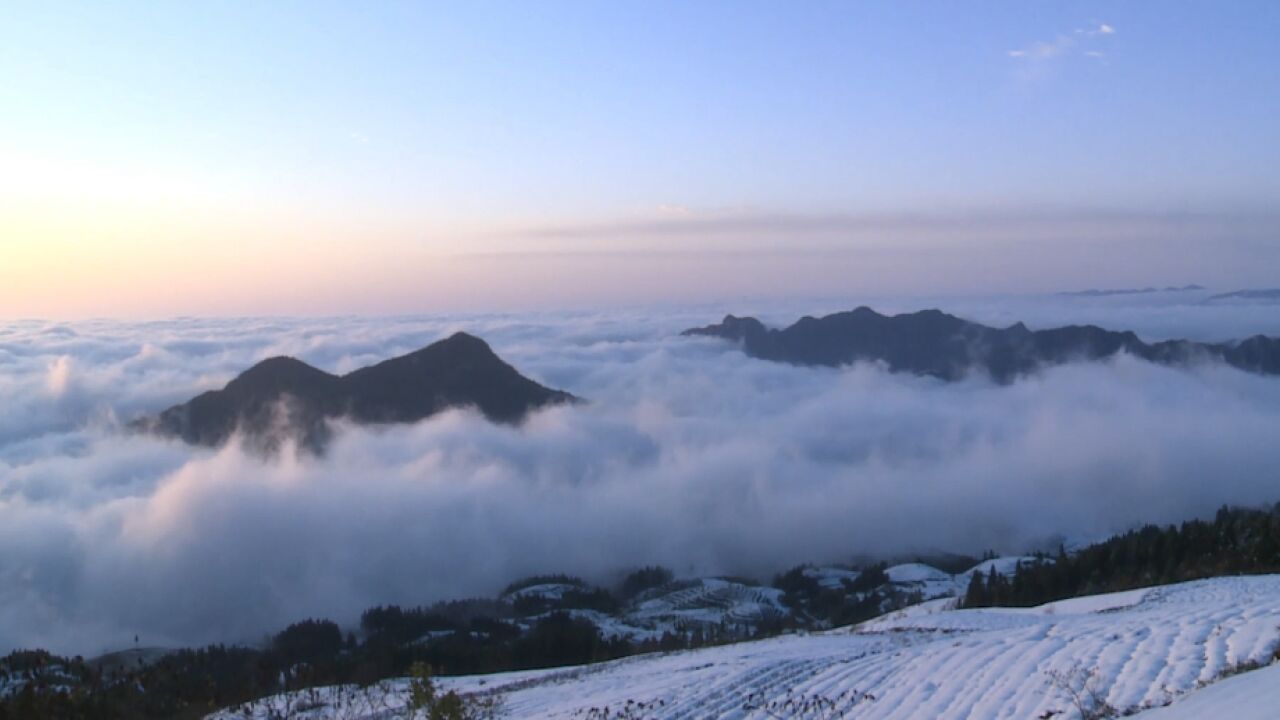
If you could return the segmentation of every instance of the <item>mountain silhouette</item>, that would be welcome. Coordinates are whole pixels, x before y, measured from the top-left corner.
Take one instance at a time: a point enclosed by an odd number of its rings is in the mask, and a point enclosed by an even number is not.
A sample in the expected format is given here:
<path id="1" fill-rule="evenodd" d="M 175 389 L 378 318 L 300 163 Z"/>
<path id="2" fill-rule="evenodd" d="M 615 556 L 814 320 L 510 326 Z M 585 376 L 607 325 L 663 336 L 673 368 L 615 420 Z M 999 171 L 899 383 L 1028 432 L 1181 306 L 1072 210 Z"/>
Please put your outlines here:
<path id="1" fill-rule="evenodd" d="M 1196 284 L 1189 284 L 1184 286 L 1167 286 L 1162 288 L 1154 287 L 1110 289 L 1090 289 L 1078 291 L 1071 291 L 1056 293 L 1060 296 L 1073 297 L 1106 297 L 1126 295 L 1145 295 L 1161 293 L 1184 293 L 1202 291 L 1207 288 Z"/>
<path id="2" fill-rule="evenodd" d="M 285 440 L 294 440 L 307 449 L 320 451 L 331 436 L 328 420 L 343 417 L 360 424 L 412 423 L 453 407 L 473 407 L 494 423 L 519 423 L 530 411 L 549 405 L 577 401 L 571 394 L 545 387 L 525 377 L 497 356 L 482 339 L 460 332 L 417 351 L 337 377 L 291 357 L 275 357 L 261 361 L 228 383 L 223 389 L 205 392 L 189 401 L 135 423 L 135 428 L 206 446 L 220 446 L 239 431 L 250 446 L 267 452 L 277 449 Z"/>
<path id="3" fill-rule="evenodd" d="M 1237 290 L 1237 291 L 1213 295 L 1206 299 L 1206 302 L 1212 302 L 1226 300 L 1280 301 L 1280 289 L 1272 288 L 1268 289 Z"/>
<path id="4" fill-rule="evenodd" d="M 818 318 L 806 316 L 785 329 L 768 329 L 757 318 L 726 316 L 722 323 L 684 331 L 681 335 L 717 337 L 736 342 L 752 357 L 800 365 L 837 366 L 858 362 L 883 362 L 889 370 L 956 380 L 976 371 L 984 372 L 1002 384 L 1043 367 L 1075 361 L 1096 361 L 1126 353 L 1151 362 L 1169 365 L 1184 365 L 1205 361 L 1221 361 L 1251 373 L 1280 374 L 1280 339 L 1259 335 L 1239 342 L 1211 344 L 1180 340 L 1146 343 L 1132 332 L 1109 331 L 1093 325 L 1077 325 L 1034 331 L 1019 323 L 1002 329 L 971 322 L 935 309 L 893 316 L 882 315 L 865 306 Z"/>

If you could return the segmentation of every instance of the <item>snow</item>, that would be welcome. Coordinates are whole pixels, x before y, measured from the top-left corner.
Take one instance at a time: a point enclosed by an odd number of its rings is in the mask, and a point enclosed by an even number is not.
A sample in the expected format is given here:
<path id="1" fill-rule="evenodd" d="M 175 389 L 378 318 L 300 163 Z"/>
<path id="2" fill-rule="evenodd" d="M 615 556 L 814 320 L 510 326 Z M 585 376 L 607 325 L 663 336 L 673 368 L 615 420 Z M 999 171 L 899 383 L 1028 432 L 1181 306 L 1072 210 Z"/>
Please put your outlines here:
<path id="1" fill-rule="evenodd" d="M 994 568 L 997 574 L 1007 577 L 1012 577 L 1020 565 L 1040 562 L 1040 559 L 1033 556 L 1010 556 L 996 558 L 984 561 L 956 577 L 961 593 L 966 590 L 974 574 L 979 573 L 985 576 Z"/>
<path id="2" fill-rule="evenodd" d="M 788 612 L 782 601 L 783 592 L 775 588 L 750 585 L 723 579 L 705 578 L 679 584 L 676 589 L 642 601 L 624 616 L 627 623 L 660 631 L 681 628 L 706 627 L 723 623 L 734 624 L 755 624 L 765 619 L 781 616 Z"/>
<path id="3" fill-rule="evenodd" d="M 1191 693 L 1168 706 L 1143 712 L 1134 716 L 1138 720 L 1203 720 L 1207 718 L 1229 718 L 1233 720 L 1270 720 L 1280 715 L 1280 664 L 1231 677 L 1198 691 Z"/>
<path id="4" fill-rule="evenodd" d="M 557 583 L 543 583 L 522 588 L 503 595 L 503 598 L 511 600 L 523 597 L 533 597 L 559 601 L 567 593 L 585 590 L 581 584 Z"/>
<path id="5" fill-rule="evenodd" d="M 521 625 L 528 626 L 555 613 L 562 613 L 574 618 L 580 618 L 590 621 L 600 630 L 602 637 L 609 640 L 618 639 L 627 639 L 638 642 L 661 639 L 665 632 L 674 630 L 674 626 L 655 623 L 651 625 L 638 624 L 619 617 L 593 610 L 581 609 L 573 609 L 564 611 L 554 611 L 524 618 Z"/>
<path id="6" fill-rule="evenodd" d="M 748 584 L 717 578 L 697 578 L 684 580 L 646 592 L 635 604 L 616 616 L 590 609 L 553 610 L 517 620 L 525 629 L 555 612 L 591 621 L 606 639 L 626 639 L 638 642 L 661 640 L 667 633 L 675 634 L 724 626 L 753 628 L 762 622 L 786 615 L 789 611 L 782 603 L 783 592 L 775 588 Z M 574 586 L 559 584 L 546 584 L 523 589 L 507 596 L 535 595 L 546 598 L 557 599 L 570 589 L 581 589 Z"/>
<path id="7" fill-rule="evenodd" d="M 48 689 L 56 691 L 69 692 L 77 685 L 77 679 L 64 664 L 55 662 L 38 668 L 25 670 L 16 670 L 0 662 L 0 699 L 19 694 L 28 683 L 35 682 Z"/>
<path id="8" fill-rule="evenodd" d="M 954 576 L 926 564 L 918 563 L 908 563 L 887 568 L 886 573 L 890 581 L 899 589 L 920 594 L 921 599 L 929 599 L 953 596 L 964 592 L 970 580 L 967 576 Z M 963 577 L 963 583 L 959 580 Z"/>
<path id="9" fill-rule="evenodd" d="M 887 568 L 886 572 L 891 582 L 898 583 L 952 582 L 952 576 L 931 566 L 920 563 L 908 563 Z"/>
<path id="10" fill-rule="evenodd" d="M 806 567 L 802 572 L 806 577 L 816 580 L 819 586 L 826 589 L 839 589 L 844 587 L 845 581 L 853 582 L 861 575 L 860 571 L 828 566 L 821 567 Z"/>
<path id="11" fill-rule="evenodd" d="M 861 631 L 868 628 L 870 623 L 892 620 L 905 620 L 957 609 L 959 599 L 954 597 L 943 597 L 926 601 L 895 611 L 875 620 L 844 630 L 837 630 L 833 632 Z"/>
<path id="12" fill-rule="evenodd" d="M 1081 614 L 1105 612 L 1130 607 L 1140 603 L 1151 589 L 1145 588 L 1137 590 L 1077 598 L 1047 604 L 1030 610 L 1037 612 L 1052 614 Z"/>
<path id="13" fill-rule="evenodd" d="M 648 655 L 578 668 L 444 679 L 440 684 L 466 692 L 500 692 L 510 718 L 580 718 L 592 708 L 623 709 L 629 701 L 651 703 L 643 717 L 673 718 L 714 717 L 758 720 L 770 716 L 769 702 L 820 700 L 839 703 L 838 711 L 865 720 L 920 718 L 1029 718 L 1049 716 L 1061 720 L 1079 717 L 1063 686 L 1087 686 L 1123 714 L 1179 702 L 1164 711 L 1141 716 L 1162 720 L 1189 717 L 1259 717 L 1249 709 L 1275 706 L 1276 668 L 1242 674 L 1217 687 L 1208 684 L 1245 666 L 1271 663 L 1280 642 L 1280 576 L 1222 578 L 1055 603 L 1033 609 L 952 609 L 953 600 L 932 601 L 852 628 L 673 653 Z M 341 704 L 312 717 L 376 717 Z M 1240 709 L 1241 714 L 1196 712 L 1202 702 Z M 266 718 L 266 703 L 258 703 L 252 717 Z M 224 720 L 242 716 L 228 712 L 214 717 Z M 1261 692 L 1273 702 L 1252 701 Z"/>

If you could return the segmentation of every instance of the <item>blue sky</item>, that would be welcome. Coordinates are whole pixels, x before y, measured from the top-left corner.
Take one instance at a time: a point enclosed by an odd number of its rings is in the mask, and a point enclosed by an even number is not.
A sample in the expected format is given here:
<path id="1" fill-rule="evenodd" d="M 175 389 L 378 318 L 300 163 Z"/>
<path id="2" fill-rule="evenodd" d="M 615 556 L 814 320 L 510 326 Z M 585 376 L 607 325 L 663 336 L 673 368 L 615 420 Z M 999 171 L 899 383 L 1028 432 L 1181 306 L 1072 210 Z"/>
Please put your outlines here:
<path id="1" fill-rule="evenodd" d="M 1278 259 L 1271 206 L 1280 194 L 1280 5 L 1270 2 L 710 3 L 50 3 L 11 5 L 0 28 L 0 158 L 10 170 L 0 170 L 0 241 L 13 260 L 6 280 L 26 298 L 64 277 L 139 285 L 127 268 L 219 276 L 187 303 L 196 311 L 228 283 L 269 310 L 296 310 L 262 289 L 276 276 L 237 277 L 236 267 L 286 268 L 303 247 L 322 246 L 290 292 L 314 293 L 308 278 L 330 278 L 351 260 L 374 286 L 395 287 L 395 270 L 444 257 L 609 252 L 854 251 L 891 242 L 909 249 L 984 242 L 1015 218 L 1024 237 L 1053 243 L 1135 239 L 1121 255 L 1135 270 L 1096 278 L 1080 252 L 1061 285 L 1190 281 L 1215 244 L 1236 243 L 1224 259 L 1237 265 L 1210 281 L 1249 284 L 1265 281 L 1257 266 Z M 1152 278 L 1141 261 L 1167 236 L 1196 247 L 1188 266 Z M 928 282 L 905 271 L 878 290 L 919 291 Z M 415 309 L 409 292 L 363 309 Z M 515 269 L 490 268 L 479 282 L 510 285 Z M 120 308 L 135 313 L 164 288 L 151 287 Z M 65 307 L 52 295 L 26 304 L 35 314 Z M 625 301 L 670 293 L 670 288 L 634 287 Z M 816 234 L 813 218 L 840 219 Z"/>

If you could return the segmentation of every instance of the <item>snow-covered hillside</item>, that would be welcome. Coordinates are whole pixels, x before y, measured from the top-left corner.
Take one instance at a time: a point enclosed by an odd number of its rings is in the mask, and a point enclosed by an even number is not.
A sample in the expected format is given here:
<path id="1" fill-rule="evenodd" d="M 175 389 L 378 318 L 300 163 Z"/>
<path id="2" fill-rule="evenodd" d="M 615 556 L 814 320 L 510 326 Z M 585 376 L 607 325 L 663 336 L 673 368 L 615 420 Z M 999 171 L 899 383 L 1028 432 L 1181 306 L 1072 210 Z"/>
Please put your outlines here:
<path id="1" fill-rule="evenodd" d="M 1224 679 L 1213 685 L 1186 695 L 1168 706 L 1142 712 L 1136 716 L 1137 720 L 1256 720 L 1280 717 L 1280 664 Z"/>
<path id="2" fill-rule="evenodd" d="M 544 607 L 546 611 L 526 615 L 513 622 L 526 629 L 553 612 L 561 612 L 591 621 L 607 639 L 646 641 L 661 639 L 664 635 L 723 629 L 732 637 L 748 637 L 766 623 L 789 619 L 804 627 L 830 627 L 786 605 L 783 590 L 742 579 L 696 577 L 679 579 L 641 592 L 616 612 L 608 613 L 574 603 L 593 588 L 576 580 L 569 582 L 540 582 L 506 592 L 498 599 L 508 602 L 524 601 Z M 1012 574 L 1020 563 L 1037 561 L 1030 557 L 1012 557 L 989 560 L 964 573 L 953 575 L 923 563 L 910 563 L 886 568 L 883 583 L 870 585 L 865 590 L 851 590 L 862 573 L 858 570 L 834 566 L 803 566 L 800 571 L 824 590 L 843 592 L 853 601 L 868 597 L 873 589 L 879 592 L 878 612 L 896 609 L 907 603 L 963 594 L 974 572 L 988 573 L 993 566 L 998 573 Z"/>
<path id="3" fill-rule="evenodd" d="M 782 592 L 773 588 L 750 585 L 722 579 L 697 579 L 677 588 L 654 593 L 649 597 L 641 599 L 627 616 L 630 621 L 652 626 L 691 626 L 736 623 L 754 625 L 765 619 L 785 615 L 788 611 L 781 601 Z"/>
<path id="4" fill-rule="evenodd" d="M 762 623 L 788 616 L 791 610 L 782 603 L 783 592 L 775 588 L 720 578 L 692 578 L 672 582 L 643 592 L 619 612 L 609 613 L 573 605 L 573 592 L 582 593 L 587 586 L 568 583 L 548 583 L 534 585 L 504 594 L 500 599 L 509 601 L 519 599 L 543 601 L 548 611 L 523 617 L 513 622 L 525 629 L 555 612 L 589 620 L 606 639 L 625 639 L 635 641 L 657 640 L 670 633 L 682 633 L 724 627 L 737 631 L 739 637 L 752 632 Z"/>
<path id="5" fill-rule="evenodd" d="M 628 709 L 626 717 L 699 718 L 835 717 L 856 708 L 857 718 L 1079 718 L 1073 694 L 1105 702 L 1123 714 L 1179 702 L 1149 716 L 1154 720 L 1205 716 L 1181 711 L 1200 702 L 1224 702 L 1235 696 L 1208 685 L 1233 672 L 1272 662 L 1280 645 L 1280 576 L 1222 578 L 1059 602 L 1033 609 L 954 610 L 954 600 L 935 600 L 852 628 L 669 654 L 643 656 L 577 668 L 446 679 L 441 684 L 462 691 L 500 693 L 510 717 L 586 718 Z M 360 714 L 350 692 L 341 704 L 333 690 L 311 694 L 309 717 L 380 717 L 366 697 L 369 713 Z M 381 687 L 378 708 L 385 710 L 403 702 L 404 682 L 391 682 Z M 1254 678 L 1276 679 L 1272 668 L 1230 680 L 1245 692 L 1258 685 Z M 263 718 L 286 697 L 256 704 L 247 716 Z M 226 711 L 215 718 L 246 718 L 242 711 Z M 1233 718 L 1272 717 L 1245 713 Z M 787 708 L 809 707 L 807 715 Z"/>

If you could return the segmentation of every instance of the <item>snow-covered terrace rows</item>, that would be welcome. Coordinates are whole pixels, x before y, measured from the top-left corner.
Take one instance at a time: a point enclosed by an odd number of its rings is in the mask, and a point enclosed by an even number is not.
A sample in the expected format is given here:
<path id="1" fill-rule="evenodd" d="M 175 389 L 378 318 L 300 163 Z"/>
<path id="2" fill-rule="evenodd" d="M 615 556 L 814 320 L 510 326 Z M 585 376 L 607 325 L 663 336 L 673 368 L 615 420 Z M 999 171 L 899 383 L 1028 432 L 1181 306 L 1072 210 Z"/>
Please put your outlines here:
<path id="1" fill-rule="evenodd" d="M 952 610 L 943 599 L 854 628 L 662 655 L 643 656 L 582 668 L 442 680 L 460 691 L 502 691 L 510 717 L 580 718 L 592 708 L 622 709 L 629 700 L 648 704 L 642 718 L 768 718 L 760 703 L 811 699 L 834 700 L 861 720 L 921 718 L 1076 718 L 1063 683 L 1087 684 L 1121 713 L 1163 705 L 1250 663 L 1270 663 L 1280 642 L 1280 576 L 1215 579 L 1134 592 L 1065 601 L 1032 609 Z M 342 710 L 320 710 L 316 717 L 351 717 Z"/>

